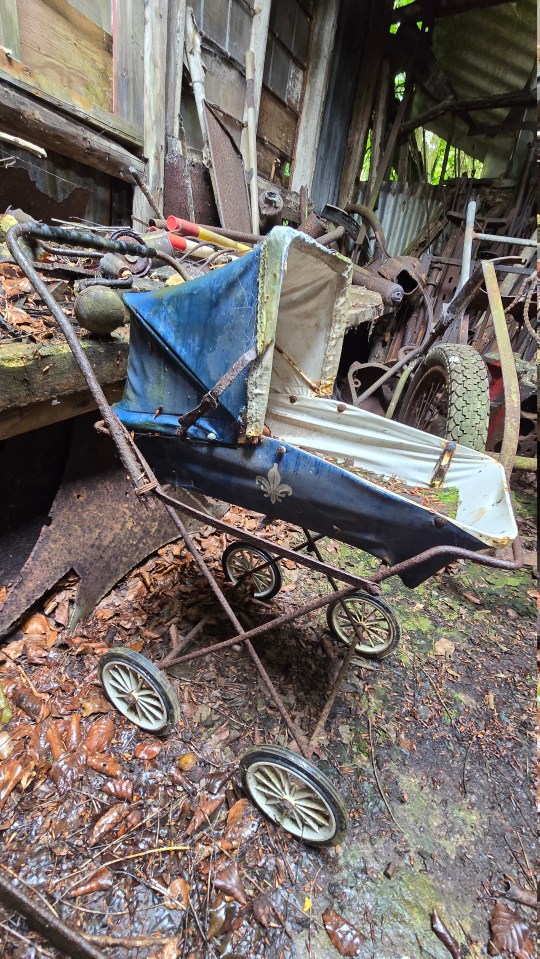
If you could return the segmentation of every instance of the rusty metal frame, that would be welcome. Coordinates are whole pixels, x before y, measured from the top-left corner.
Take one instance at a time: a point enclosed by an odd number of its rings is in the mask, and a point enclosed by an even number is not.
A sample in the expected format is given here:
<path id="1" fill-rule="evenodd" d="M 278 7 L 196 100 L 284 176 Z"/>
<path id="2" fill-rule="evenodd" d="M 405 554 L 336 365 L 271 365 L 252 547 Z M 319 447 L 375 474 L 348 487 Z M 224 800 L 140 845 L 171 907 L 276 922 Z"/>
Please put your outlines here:
<path id="1" fill-rule="evenodd" d="M 382 565 L 369 580 L 336 568 L 322 561 L 314 539 L 308 540 L 308 546 L 317 558 L 284 547 L 217 519 L 195 507 L 177 501 L 164 490 L 129 433 L 112 410 L 75 334 L 70 322 L 41 279 L 29 257 L 19 244 L 19 240 L 45 239 L 125 253 L 128 245 L 120 241 L 110 241 L 90 233 L 54 228 L 34 223 L 24 223 L 12 227 L 7 234 L 7 243 L 11 253 L 61 328 L 100 411 L 107 431 L 117 447 L 118 453 L 141 499 L 151 493 L 164 503 L 186 546 L 236 633 L 232 638 L 174 659 L 178 663 L 187 662 L 240 643 L 244 645 L 266 689 L 305 758 L 310 758 L 356 652 L 356 643 L 351 643 L 313 732 L 309 739 L 291 717 L 251 642 L 275 627 L 290 623 L 299 617 L 323 608 L 333 601 L 347 599 L 359 588 L 373 595 L 380 593 L 380 584 L 394 575 L 400 575 L 418 564 L 442 556 L 447 560 L 462 558 L 487 566 L 511 570 L 523 565 L 519 536 L 513 543 L 514 561 L 509 562 L 460 548 L 441 546 L 432 548 L 392 566 Z M 260 547 L 271 547 L 273 553 L 325 575 L 332 586 L 331 592 L 250 630 L 244 630 L 226 597 L 185 527 L 178 511 L 248 543 Z M 173 259 L 141 244 L 139 250 L 142 255 L 159 256 L 163 259 Z M 348 585 L 338 590 L 335 580 L 340 580 Z M 357 637 L 362 638 L 361 630 L 353 623 Z M 128 251 L 133 253 L 135 244 L 130 244 Z"/>

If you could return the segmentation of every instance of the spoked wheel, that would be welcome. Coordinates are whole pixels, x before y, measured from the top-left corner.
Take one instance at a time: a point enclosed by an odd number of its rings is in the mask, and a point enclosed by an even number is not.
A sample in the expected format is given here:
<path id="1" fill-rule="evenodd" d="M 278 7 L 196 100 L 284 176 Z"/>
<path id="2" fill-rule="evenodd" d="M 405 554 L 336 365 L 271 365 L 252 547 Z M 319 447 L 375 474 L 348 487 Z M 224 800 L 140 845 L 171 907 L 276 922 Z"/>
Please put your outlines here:
<path id="1" fill-rule="evenodd" d="M 243 786 L 253 804 L 270 820 L 281 827 L 293 837 L 313 846 L 335 846 L 342 840 L 347 828 L 347 814 L 345 805 L 339 793 L 327 777 L 311 762 L 285 748 L 277 746 L 259 746 L 251 749 L 242 757 L 240 765 Z"/>
<path id="2" fill-rule="evenodd" d="M 450 439 L 476 450 L 484 451 L 487 438 L 489 415 L 489 386 L 486 368 L 483 359 L 473 347 L 466 345 L 445 344 L 431 349 L 414 374 L 402 402 L 397 418 L 401 422 L 431 434 Z"/>
<path id="3" fill-rule="evenodd" d="M 100 678 L 107 696 L 115 708 L 135 725 L 147 732 L 162 734 L 171 730 L 177 723 L 180 716 L 180 707 L 176 692 L 161 670 L 145 657 L 133 650 L 121 648 L 113 648 L 103 655 L 99 663 Z"/>
<path id="4" fill-rule="evenodd" d="M 388 656 L 398 644 L 401 634 L 401 629 L 399 621 L 391 607 L 379 597 L 374 597 L 361 591 L 345 599 L 335 601 L 327 606 L 327 623 L 335 638 L 348 645 L 356 639 L 356 650 L 359 655 L 372 659 L 382 659 Z M 351 619 L 362 633 L 362 639 L 357 638 Z M 343 607 L 346 606 L 351 618 Z"/>
<path id="5" fill-rule="evenodd" d="M 279 563 L 273 555 L 262 549 L 254 547 L 242 542 L 235 542 L 228 546 L 222 556 L 222 567 L 228 582 L 237 583 L 242 579 L 251 580 L 255 586 L 254 598 L 261 600 L 268 600 L 274 597 L 282 587 L 282 577 Z"/>

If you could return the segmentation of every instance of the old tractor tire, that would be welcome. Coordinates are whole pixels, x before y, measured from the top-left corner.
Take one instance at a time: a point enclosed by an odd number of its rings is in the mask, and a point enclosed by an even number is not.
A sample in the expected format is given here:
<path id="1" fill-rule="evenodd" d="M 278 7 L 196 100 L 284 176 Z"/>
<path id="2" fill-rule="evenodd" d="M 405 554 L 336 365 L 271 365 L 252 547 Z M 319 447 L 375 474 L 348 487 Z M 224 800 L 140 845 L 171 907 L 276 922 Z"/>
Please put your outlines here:
<path id="1" fill-rule="evenodd" d="M 437 436 L 453 440 L 472 449 L 484 451 L 486 445 L 490 408 L 488 375 L 483 359 L 473 347 L 465 345 L 443 344 L 430 350 L 414 375 L 401 404 L 397 417 L 398 421 Z"/>

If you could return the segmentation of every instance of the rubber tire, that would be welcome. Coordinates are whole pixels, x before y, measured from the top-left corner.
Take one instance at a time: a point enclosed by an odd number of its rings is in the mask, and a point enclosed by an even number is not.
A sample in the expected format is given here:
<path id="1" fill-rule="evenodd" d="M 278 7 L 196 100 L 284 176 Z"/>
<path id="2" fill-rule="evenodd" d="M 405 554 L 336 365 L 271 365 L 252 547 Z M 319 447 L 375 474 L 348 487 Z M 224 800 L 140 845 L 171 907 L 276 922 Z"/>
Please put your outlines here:
<path id="1" fill-rule="evenodd" d="M 144 656 L 134 650 L 121 647 L 115 647 L 107 651 L 100 659 L 98 666 L 99 676 L 106 696 L 118 712 L 139 728 L 154 735 L 164 735 L 172 731 L 176 726 L 180 718 L 181 713 L 180 704 L 175 689 L 160 669 Z M 159 696 L 165 709 L 166 720 L 159 729 L 145 727 L 136 722 L 128 715 L 122 711 L 109 693 L 103 677 L 104 671 L 107 665 L 115 662 L 125 664 L 142 675 L 145 680 Z"/>
<path id="2" fill-rule="evenodd" d="M 306 844 L 318 848 L 336 846 L 344 839 L 348 825 L 348 815 L 343 799 L 328 777 L 312 762 L 284 747 L 263 745 L 252 747 L 242 757 L 239 765 L 243 787 L 250 800 L 269 821 L 282 828 L 293 838 Z M 332 812 L 335 824 L 335 829 L 332 835 L 323 840 L 307 839 L 290 831 L 278 821 L 272 818 L 259 803 L 251 791 L 249 783 L 249 770 L 253 764 L 263 762 L 280 767 L 289 772 L 299 774 L 324 800 Z"/>
<path id="3" fill-rule="evenodd" d="M 263 594 L 255 594 L 255 598 L 265 602 L 270 600 L 278 594 L 282 586 L 282 575 L 279 563 L 275 557 L 270 553 L 258 547 L 254 547 L 241 541 L 235 541 L 226 548 L 222 555 L 222 567 L 226 580 L 233 583 L 237 582 L 231 573 L 228 566 L 228 560 L 231 555 L 238 551 L 248 550 L 258 554 L 263 562 L 273 561 L 268 569 L 272 571 L 274 578 L 274 583 L 272 587 Z"/>
<path id="4" fill-rule="evenodd" d="M 384 659 L 391 655 L 398 645 L 401 638 L 401 624 L 393 608 L 380 597 L 376 597 L 362 591 L 358 591 L 348 599 L 353 599 L 357 596 L 370 605 L 380 610 L 389 622 L 391 629 L 391 636 L 387 646 L 379 651 L 367 651 L 361 648 L 357 642 L 358 655 L 364 658 L 379 661 Z M 349 646 L 349 641 L 341 636 L 334 622 L 334 613 L 341 605 L 342 601 L 337 600 L 327 606 L 327 624 L 334 637 L 341 643 Z"/>
<path id="5" fill-rule="evenodd" d="M 431 349 L 416 371 L 403 399 L 397 417 L 399 422 L 415 426 L 415 409 L 422 391 L 422 382 L 438 371 L 446 383 L 448 391 L 448 405 L 444 438 L 453 440 L 471 449 L 485 451 L 489 421 L 490 407 L 488 374 L 483 359 L 473 347 L 466 345 L 443 344 Z M 427 428 L 426 432 L 434 433 Z"/>

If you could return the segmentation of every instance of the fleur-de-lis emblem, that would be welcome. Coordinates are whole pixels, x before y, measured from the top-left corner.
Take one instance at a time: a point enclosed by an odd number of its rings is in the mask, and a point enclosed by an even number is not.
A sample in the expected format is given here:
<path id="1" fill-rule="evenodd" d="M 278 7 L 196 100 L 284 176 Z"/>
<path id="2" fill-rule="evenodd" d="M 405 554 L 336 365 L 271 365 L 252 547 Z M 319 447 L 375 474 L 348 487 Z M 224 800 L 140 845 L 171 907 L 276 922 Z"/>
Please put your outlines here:
<path id="1" fill-rule="evenodd" d="M 264 497 L 269 497 L 272 504 L 280 502 L 283 497 L 293 494 L 292 488 L 287 484 L 281 482 L 281 476 L 276 464 L 269 471 L 266 478 L 261 475 L 256 476 L 255 481 L 262 488 Z"/>

